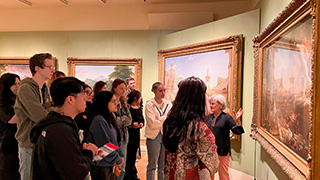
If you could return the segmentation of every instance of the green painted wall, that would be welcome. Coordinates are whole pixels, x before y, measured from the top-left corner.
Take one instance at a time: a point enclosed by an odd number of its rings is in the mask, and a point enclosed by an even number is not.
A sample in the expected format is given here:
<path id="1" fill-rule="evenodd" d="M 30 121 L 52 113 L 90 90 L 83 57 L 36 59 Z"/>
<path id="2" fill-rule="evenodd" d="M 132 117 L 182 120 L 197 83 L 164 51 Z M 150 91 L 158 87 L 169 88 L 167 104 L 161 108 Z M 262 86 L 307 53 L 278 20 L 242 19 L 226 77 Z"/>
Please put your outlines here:
<path id="1" fill-rule="evenodd" d="M 154 97 L 150 90 L 152 83 L 158 80 L 158 64 L 157 51 L 160 50 L 221 38 L 236 34 L 243 34 L 244 38 L 243 81 L 243 101 L 242 106 L 245 112 L 243 116 L 243 125 L 246 132 L 242 137 L 241 141 L 233 141 L 232 150 L 232 155 L 230 165 L 233 168 L 254 176 L 258 180 L 287 180 L 288 178 L 281 169 L 261 147 L 261 146 L 249 137 L 253 106 L 253 93 L 254 71 L 253 47 L 252 38 L 263 30 L 291 0 L 260 0 L 256 7 L 258 9 L 246 13 L 178 32 L 154 30 L 150 31 L 91 31 L 77 32 L 73 31 L 49 32 L 0 32 L 0 56 L 17 57 L 27 57 L 40 52 L 49 52 L 58 58 L 58 69 L 67 73 L 67 65 L 66 58 L 71 57 L 135 57 L 143 59 L 142 78 L 142 93 L 144 101 Z"/>
<path id="2" fill-rule="evenodd" d="M 143 31 L 93 31 L 75 32 L 71 31 L 53 32 L 0 32 L 0 57 L 30 57 L 36 53 L 43 52 L 51 52 L 58 60 L 58 65 L 57 69 L 62 71 L 68 74 L 67 61 L 67 57 L 109 57 L 132 58 L 142 58 L 142 90 L 143 100 L 146 101 L 154 96 L 150 90 L 153 83 L 158 80 L 157 47 L 158 38 L 173 32 L 175 31 L 170 31 L 150 30 L 146 31 L 142 30 Z M 142 137 L 144 137 L 144 130 L 142 130 Z"/>

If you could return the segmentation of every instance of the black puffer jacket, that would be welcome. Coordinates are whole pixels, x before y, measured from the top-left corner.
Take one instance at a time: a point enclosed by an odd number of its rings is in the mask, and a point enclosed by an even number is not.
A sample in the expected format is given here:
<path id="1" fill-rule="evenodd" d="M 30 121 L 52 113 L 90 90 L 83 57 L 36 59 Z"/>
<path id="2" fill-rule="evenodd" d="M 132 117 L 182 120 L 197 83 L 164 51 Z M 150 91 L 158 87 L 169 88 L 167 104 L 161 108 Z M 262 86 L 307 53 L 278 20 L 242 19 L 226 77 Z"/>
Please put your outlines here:
<path id="1" fill-rule="evenodd" d="M 41 121 L 30 132 L 31 142 L 35 144 L 33 156 L 33 167 L 32 172 L 34 180 L 42 179 L 49 180 L 53 179 L 58 180 L 58 179 L 79 180 L 86 178 L 90 169 L 93 153 L 89 150 L 82 150 L 79 139 L 77 126 L 72 118 L 67 116 L 62 115 L 53 111 L 48 114 L 48 116 Z"/>

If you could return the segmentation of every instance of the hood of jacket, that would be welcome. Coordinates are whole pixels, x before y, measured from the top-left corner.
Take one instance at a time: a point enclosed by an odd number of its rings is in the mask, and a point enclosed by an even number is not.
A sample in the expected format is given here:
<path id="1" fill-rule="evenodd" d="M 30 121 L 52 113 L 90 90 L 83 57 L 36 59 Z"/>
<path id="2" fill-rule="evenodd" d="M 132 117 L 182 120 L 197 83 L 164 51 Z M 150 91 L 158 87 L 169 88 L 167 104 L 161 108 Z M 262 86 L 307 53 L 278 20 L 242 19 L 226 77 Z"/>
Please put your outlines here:
<path id="1" fill-rule="evenodd" d="M 34 88 L 39 88 L 39 87 L 36 81 L 35 81 L 31 78 L 26 78 L 20 81 L 20 86 L 21 86 L 26 83 L 31 84 L 32 84 L 32 86 L 36 87 Z"/>
<path id="2" fill-rule="evenodd" d="M 36 126 L 31 129 L 30 136 L 31 142 L 35 144 L 37 140 L 41 134 L 43 130 L 44 129 L 49 126 L 53 124 L 59 123 L 63 123 L 69 126 L 70 126 L 77 131 L 78 128 L 76 124 L 72 118 L 68 116 L 62 115 L 54 111 L 51 111 L 44 119 L 39 122 Z"/>
<path id="3" fill-rule="evenodd" d="M 39 87 L 38 83 L 34 80 L 31 78 L 26 78 L 20 81 L 20 86 L 23 86 L 24 84 L 28 84 L 32 86 L 33 88 L 38 90 L 40 94 L 41 104 L 44 102 L 44 98 L 43 100 L 42 97 L 43 99 L 42 94 L 41 88 L 44 86 L 40 87 Z M 43 84 L 46 86 L 50 101 L 52 101 L 51 99 L 50 92 L 49 88 L 46 83 Z"/>

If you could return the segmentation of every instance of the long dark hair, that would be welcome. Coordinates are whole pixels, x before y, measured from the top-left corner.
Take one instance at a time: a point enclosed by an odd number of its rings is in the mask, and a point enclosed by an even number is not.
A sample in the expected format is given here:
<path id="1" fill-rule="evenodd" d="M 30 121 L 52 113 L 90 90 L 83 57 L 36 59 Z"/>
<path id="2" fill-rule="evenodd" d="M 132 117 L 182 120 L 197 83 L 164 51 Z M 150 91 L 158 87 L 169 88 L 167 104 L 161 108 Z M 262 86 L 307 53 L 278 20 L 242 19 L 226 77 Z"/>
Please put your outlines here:
<path id="1" fill-rule="evenodd" d="M 181 142 L 187 138 L 189 139 L 190 138 L 192 142 L 196 142 L 194 133 L 197 133 L 194 127 L 189 137 L 187 137 L 188 125 L 200 125 L 199 121 L 200 122 L 204 122 L 205 116 L 205 103 L 206 95 L 205 97 L 206 90 L 206 86 L 203 81 L 199 78 L 193 76 L 181 81 L 178 85 L 179 89 L 173 104 L 171 111 L 168 116 L 163 125 L 163 142 L 166 149 L 171 152 L 175 152 L 178 147 L 179 142 Z"/>
<path id="2" fill-rule="evenodd" d="M 103 91 L 97 94 L 95 102 L 93 104 L 93 117 L 97 115 L 101 115 L 107 122 L 108 124 L 113 126 L 115 129 L 117 133 L 117 141 L 120 142 L 121 140 L 120 131 L 117 125 L 113 115 L 109 110 L 108 107 L 108 105 L 111 100 L 113 96 L 113 93 L 109 91 Z"/>
<path id="3" fill-rule="evenodd" d="M 10 88 L 15 82 L 17 77 L 20 81 L 20 77 L 18 75 L 10 73 L 6 73 L 2 75 L 0 79 L 0 99 L 6 103 L 12 105 L 15 103 L 16 95 L 14 95 Z"/>

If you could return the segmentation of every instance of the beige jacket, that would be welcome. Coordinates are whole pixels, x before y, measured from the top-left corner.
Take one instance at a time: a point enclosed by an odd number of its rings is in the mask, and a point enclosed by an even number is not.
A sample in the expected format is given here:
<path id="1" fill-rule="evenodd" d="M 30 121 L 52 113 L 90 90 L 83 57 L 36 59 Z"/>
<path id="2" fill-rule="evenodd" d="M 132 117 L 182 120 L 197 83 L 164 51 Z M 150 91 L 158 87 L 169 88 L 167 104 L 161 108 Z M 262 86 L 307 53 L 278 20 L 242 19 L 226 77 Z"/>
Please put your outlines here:
<path id="1" fill-rule="evenodd" d="M 171 102 L 165 99 L 163 99 L 164 105 L 162 109 L 159 108 L 159 104 L 153 98 L 146 102 L 145 112 L 146 120 L 145 137 L 151 139 L 155 139 L 158 134 L 161 130 L 162 133 L 162 127 L 163 123 L 167 117 L 168 114 L 172 107 L 172 106 Z"/>

